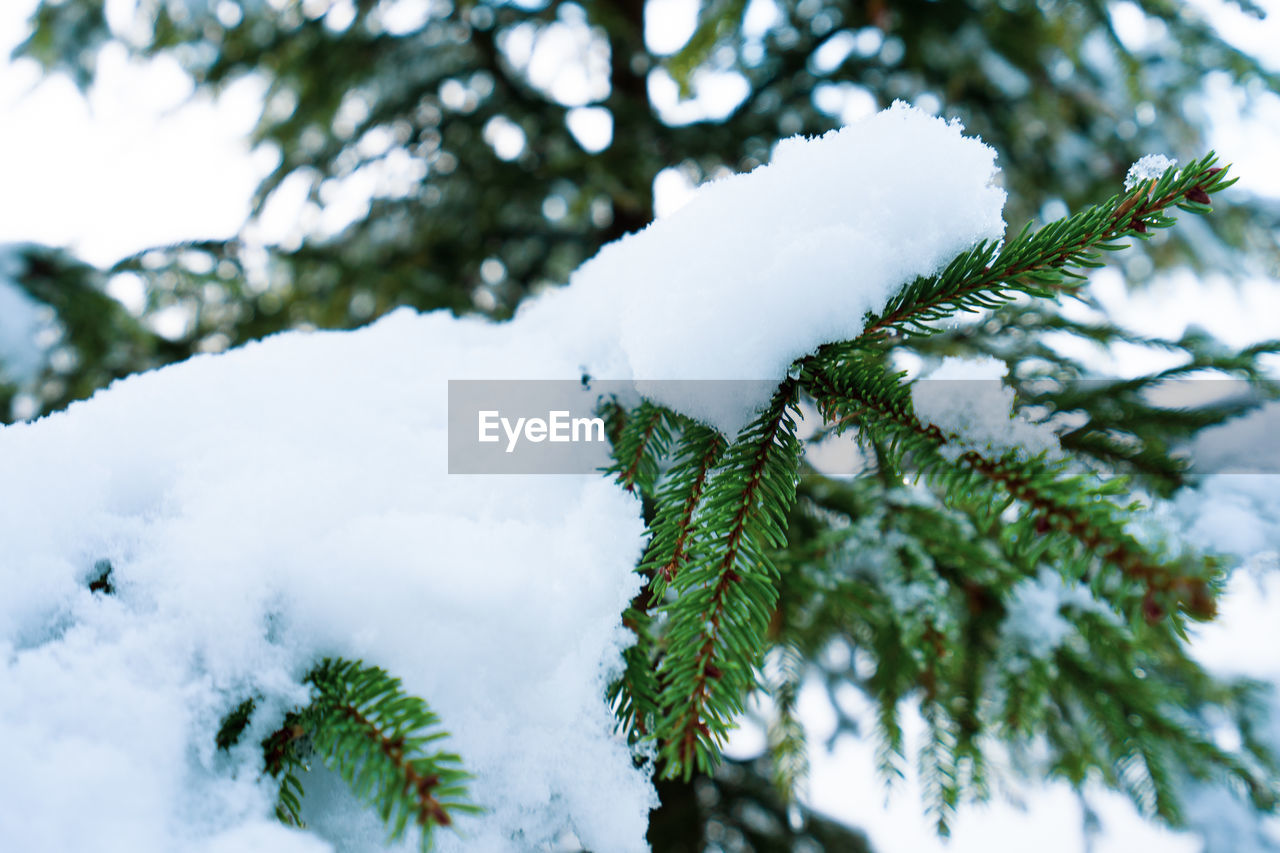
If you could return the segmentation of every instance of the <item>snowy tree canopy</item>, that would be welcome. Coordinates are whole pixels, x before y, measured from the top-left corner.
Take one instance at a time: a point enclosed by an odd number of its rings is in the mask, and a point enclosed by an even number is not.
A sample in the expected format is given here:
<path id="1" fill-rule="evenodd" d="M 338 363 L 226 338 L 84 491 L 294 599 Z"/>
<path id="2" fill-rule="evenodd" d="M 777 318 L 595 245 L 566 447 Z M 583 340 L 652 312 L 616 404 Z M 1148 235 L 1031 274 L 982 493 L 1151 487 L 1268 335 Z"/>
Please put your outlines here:
<path id="1" fill-rule="evenodd" d="M 126 380 L 65 412 L 0 431 L 0 477 L 25 488 L 7 493 L 0 518 L 5 596 L 0 606 L 0 759 L 10 771 L 0 797 L 0 830 L 19 849 L 382 850 L 388 830 L 320 765 L 327 728 L 311 736 L 317 764 L 301 778 L 303 832 L 273 823 L 281 793 L 271 754 L 297 708 L 325 700 L 352 718 L 366 705 L 326 699 L 321 660 L 360 660 L 394 674 L 436 713 L 467 773 L 466 800 L 484 809 L 434 833 L 442 849 L 532 849 L 573 838 L 591 850 L 644 850 L 653 765 L 667 777 L 707 769 L 752 687 L 775 619 L 811 620 L 858 588 L 875 605 L 855 618 L 889 620 L 867 644 L 884 666 L 901 642 L 901 683 L 868 685 L 887 702 L 881 735 L 896 750 L 893 707 L 917 678 L 934 740 L 924 755 L 942 780 L 932 806 L 944 814 L 981 775 L 983 738 L 1047 737 L 1058 776 L 1105 770 L 1149 812 L 1176 821 L 1173 768 L 1250 785 L 1260 808 L 1275 783 L 1258 742 L 1218 748 L 1203 721 L 1255 713 L 1251 690 L 1217 682 L 1187 657 L 1178 633 L 1189 619 L 1210 619 L 1224 564 L 1171 540 L 1130 533 L 1118 488 L 1023 444 L 1005 394 L 994 414 L 1008 428 L 955 455 L 944 449 L 976 425 L 912 403 L 911 389 L 883 363 L 888 338 L 932 335 L 952 312 L 1070 292 L 1101 246 L 1171 224 L 1174 204 L 1199 213 L 1228 180 L 1208 159 L 1156 176 L 1076 217 L 1005 240 L 990 150 L 944 121 L 900 105 L 836 133 L 781 145 L 772 164 L 706 187 L 680 214 L 609 247 L 509 323 L 399 311 L 356 333 L 292 333 Z M 649 382 L 668 378 L 771 379 L 778 391 L 727 414 L 661 395 L 615 414 L 616 484 L 601 477 L 450 477 L 445 464 L 448 379 L 578 379 L 583 373 Z M 839 509 L 805 498 L 818 538 L 787 537 L 801 467 L 797 398 L 803 391 L 829 428 L 859 429 L 894 474 L 905 469 L 940 494 L 903 502 L 898 487 L 879 509 Z M 1063 690 L 1100 726 L 1097 744 L 1066 740 L 1050 715 Z M 1254 372 L 1259 352 L 1192 354 L 1221 371 Z M 966 684 L 951 668 L 987 668 L 989 683 Z M 637 490 L 657 502 L 647 540 Z M 1110 677 L 1113 700 L 1075 691 Z M 788 550 L 830 539 L 821 561 Z M 1202 427 L 1229 416 L 1206 407 Z M 883 543 L 861 553 L 863 534 Z"/>

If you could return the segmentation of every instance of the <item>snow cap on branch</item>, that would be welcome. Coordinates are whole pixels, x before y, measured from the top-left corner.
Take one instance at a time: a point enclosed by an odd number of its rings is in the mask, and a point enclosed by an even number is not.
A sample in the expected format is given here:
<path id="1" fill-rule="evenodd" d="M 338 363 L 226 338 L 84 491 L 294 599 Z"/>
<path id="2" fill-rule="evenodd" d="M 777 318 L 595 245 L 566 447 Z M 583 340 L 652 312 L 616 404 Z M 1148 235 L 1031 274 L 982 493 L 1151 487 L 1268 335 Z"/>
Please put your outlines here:
<path id="1" fill-rule="evenodd" d="M 1148 154 L 1141 158 L 1132 165 L 1126 174 L 1124 185 L 1125 190 L 1129 191 L 1144 181 L 1159 179 L 1165 172 L 1176 166 L 1177 161 L 1160 154 Z"/>
<path id="2" fill-rule="evenodd" d="M 992 185 L 994 152 L 947 123 L 899 104 L 859 125 L 810 141 L 784 141 L 768 167 L 708 186 L 681 212 L 605 249 L 576 273 L 568 286 L 506 324 L 400 312 L 353 333 L 291 334 L 119 382 L 90 401 L 39 422 L 0 429 L 0 684 L 0 836 L 15 850 L 127 849 L 133 853 L 234 849 L 321 850 L 328 845 L 269 823 L 276 788 L 262 776 L 262 741 L 307 695 L 304 674 L 324 656 L 362 659 L 387 669 L 438 712 L 473 780 L 468 794 L 487 814 L 462 826 L 467 841 L 441 831 L 441 849 L 532 849 L 572 832 L 590 850 L 641 850 L 654 789 L 614 730 L 604 693 L 631 638 L 619 616 L 638 589 L 642 528 L 638 502 L 602 478 L 451 477 L 446 472 L 447 379 L 577 378 L 582 367 L 601 378 L 781 379 L 791 362 L 824 342 L 852 337 L 903 283 L 935 271 L 978 240 L 999 238 L 1004 193 Z M 329 773 L 306 778 L 303 818 L 318 836 L 349 852 L 382 849 L 386 831 Z M 698 399 L 670 400 L 653 384 L 656 398 L 734 434 L 767 399 L 744 399 L 734 411 L 700 409 Z M 219 721 L 248 697 L 258 703 L 242 739 L 229 753 L 214 747 Z"/>
<path id="3" fill-rule="evenodd" d="M 931 275 L 978 242 L 1002 237 L 1005 192 L 995 185 L 995 150 L 962 134 L 962 127 L 896 102 L 890 109 L 815 139 L 792 138 L 779 143 L 770 164 L 702 186 L 684 208 L 605 248 L 572 275 L 570 288 L 528 308 L 529 314 L 553 314 L 564 333 L 579 336 L 594 328 L 596 344 L 584 352 L 584 367 L 595 377 L 639 379 L 642 393 L 734 436 L 768 401 L 768 388 L 782 379 L 790 363 L 825 343 L 852 338 L 862 331 L 866 312 L 878 312 L 898 289 L 917 277 Z M 763 392 L 726 407 L 718 394 L 710 407 L 692 396 L 674 397 L 666 379 L 759 380 Z"/>
<path id="4" fill-rule="evenodd" d="M 636 590 L 643 529 L 637 500 L 601 477 L 450 477 L 445 470 L 448 378 L 565 375 L 573 361 L 514 327 L 401 311 L 355 333 L 290 334 L 127 379 L 92 399 L 37 422 L 0 428 L 0 767 L 0 846 L 13 851 L 78 850 L 177 853 L 209 850 L 372 851 L 385 849 L 386 828 L 333 774 L 317 768 L 304 781 L 303 818 L 316 836 L 306 838 L 273 822 L 276 782 L 262 775 L 262 740 L 308 695 L 301 679 L 324 655 L 366 660 L 386 668 L 439 713 L 450 736 L 444 743 L 474 776 L 468 796 L 488 813 L 436 832 L 437 849 L 528 850 L 573 831 L 591 850 L 641 850 L 654 789 L 615 729 L 603 695 L 631 638 L 620 617 Z M 249 696 L 258 701 L 248 728 L 230 753 L 214 746 L 220 719 Z"/>

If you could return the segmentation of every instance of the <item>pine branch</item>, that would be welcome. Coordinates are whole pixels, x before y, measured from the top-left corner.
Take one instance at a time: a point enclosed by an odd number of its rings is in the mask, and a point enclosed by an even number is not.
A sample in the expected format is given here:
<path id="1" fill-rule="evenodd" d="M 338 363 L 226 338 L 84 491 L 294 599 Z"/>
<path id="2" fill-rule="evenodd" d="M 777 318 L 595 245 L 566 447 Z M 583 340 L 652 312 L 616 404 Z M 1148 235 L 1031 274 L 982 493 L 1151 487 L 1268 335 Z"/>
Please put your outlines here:
<path id="1" fill-rule="evenodd" d="M 357 796 L 375 806 L 394 840 L 403 836 L 411 819 L 420 828 L 423 848 L 429 844 L 432 827 L 453 825 L 452 812 L 476 812 L 480 809 L 464 802 L 466 773 L 461 769 L 459 756 L 441 751 L 427 753 L 428 746 L 448 735 L 438 728 L 439 717 L 421 700 L 403 693 L 399 681 L 380 669 L 354 661 L 325 659 L 308 678 L 316 689 L 313 745 L 324 762 L 343 777 Z"/>
<path id="2" fill-rule="evenodd" d="M 229 750 L 238 743 L 249 723 L 256 706 L 256 700 L 251 697 L 242 701 L 224 717 L 215 736 L 215 744 L 218 749 L 225 751 Z"/>
<path id="3" fill-rule="evenodd" d="M 636 635 L 636 641 L 623 652 L 624 669 L 620 678 L 610 685 L 605 697 L 617 720 L 617 729 L 627 735 L 629 742 L 634 743 L 651 732 L 659 707 L 660 684 L 655 669 L 654 659 L 656 644 L 652 627 L 653 618 L 646 610 L 633 605 L 623 613 L 623 624 Z M 642 591 L 639 597 L 647 597 L 647 591 Z"/>
<path id="4" fill-rule="evenodd" d="M 615 475 L 617 482 L 633 493 L 638 488 L 643 495 L 651 493 L 658 474 L 658 464 L 665 455 L 670 444 L 672 431 L 676 424 L 677 416 L 666 408 L 645 400 L 633 412 L 622 413 L 623 421 L 613 440 L 613 455 L 616 462 L 605 472 Z"/>
<path id="5" fill-rule="evenodd" d="M 399 681 L 379 668 L 341 659 L 324 659 L 306 678 L 315 691 L 313 701 L 306 709 L 287 715 L 283 725 L 263 742 L 266 772 L 281 779 L 276 813 L 283 822 L 301 826 L 300 810 L 303 791 L 298 772 L 306 768 L 305 757 L 312 753 L 343 778 L 357 797 L 376 809 L 394 841 L 404 837 L 411 821 L 419 827 L 422 848 L 429 848 L 433 827 L 453 825 L 455 813 L 475 813 L 481 810 L 465 801 L 467 774 L 461 769 L 459 756 L 441 751 L 427 752 L 430 745 L 448 735 L 439 728 L 439 719 L 422 700 L 404 693 Z"/>
<path id="6" fill-rule="evenodd" d="M 792 643 L 776 646 L 771 655 L 768 690 L 776 706 L 766 732 L 774 784 L 785 803 L 790 804 L 802 800 L 809 773 L 808 750 L 804 728 L 797 714 L 798 698 L 806 668 L 806 661 L 801 651 Z"/>
<path id="7" fill-rule="evenodd" d="M 755 672 L 763 649 L 770 616 L 777 597 L 776 573 L 769 552 L 784 545 L 786 514 L 794 497 L 800 446 L 794 434 L 795 380 L 785 381 L 764 413 L 742 433 L 725 455 L 722 469 L 711 481 L 696 520 L 697 538 L 690 543 L 691 556 L 670 583 L 677 597 L 662 608 L 668 619 L 667 652 L 660 664 L 662 715 L 657 732 L 665 777 L 690 776 L 695 768 L 709 771 L 749 691 L 756 686 Z"/>
<path id="8" fill-rule="evenodd" d="M 298 827 L 306 826 L 301 816 L 301 806 L 304 793 L 299 774 L 309 769 L 306 759 L 312 754 L 309 733 L 313 709 L 309 708 L 302 711 L 287 714 L 282 725 L 262 742 L 265 772 L 279 780 L 275 812 L 277 819 L 287 825 Z"/>
<path id="9" fill-rule="evenodd" d="M 695 512 L 702 501 L 709 477 L 725 449 L 725 441 L 717 431 L 701 424 L 688 422 L 683 429 L 676 460 L 657 497 L 658 508 L 651 529 L 651 538 L 640 567 L 651 579 L 649 600 L 661 600 L 668 586 L 675 578 L 688 560 L 688 550 L 693 533 Z"/>
<path id="10" fill-rule="evenodd" d="M 998 307 L 1020 293 L 1043 297 L 1072 292 L 1087 280 L 1081 271 L 1100 266 L 1100 252 L 1124 248 L 1116 241 L 1131 237 L 1147 238 L 1152 228 L 1166 228 L 1176 221 L 1165 214 L 1173 206 L 1196 213 L 1209 212 L 1210 196 L 1231 185 L 1225 169 L 1215 168 L 1216 156 L 1212 153 L 1180 170 L 1169 170 L 1159 179 L 1147 181 L 1105 202 L 1031 232 L 1030 222 L 1006 245 L 984 242 L 953 260 L 939 275 L 914 280 L 891 299 L 881 315 L 870 317 L 860 335 L 851 344 L 862 346 L 882 340 L 893 332 L 906 335 L 930 335 L 938 330 L 930 324 L 957 313 Z"/>
<path id="11" fill-rule="evenodd" d="M 651 732 L 659 710 L 660 683 L 654 668 L 655 642 L 651 632 L 651 610 L 654 603 L 662 600 L 670 583 L 687 560 L 687 550 L 693 530 L 694 513 L 702 498 L 709 475 L 725 448 L 725 441 L 716 430 L 666 412 L 661 419 L 666 423 L 679 423 L 681 430 L 675 461 L 656 496 L 657 509 L 651 522 L 649 543 L 638 569 L 646 578 L 646 585 L 623 615 L 623 623 L 636 634 L 636 642 L 623 652 L 625 666 L 623 676 L 611 686 L 608 697 L 622 728 L 632 739 Z M 642 405 L 662 412 L 648 402 Z"/>
<path id="12" fill-rule="evenodd" d="M 955 491 L 965 470 L 976 473 L 1027 507 L 1023 518 L 1030 528 L 1022 539 L 1035 553 L 1048 547 L 1050 532 L 1062 533 L 1089 552 L 1120 569 L 1124 576 L 1143 584 L 1142 616 L 1151 624 L 1180 609 L 1199 619 L 1213 618 L 1215 607 L 1212 586 L 1220 567 L 1212 560 L 1183 559 L 1174 563 L 1160 563 L 1125 531 L 1124 510 L 1111 500 L 1124 489 L 1123 477 L 1104 483 L 1068 471 L 1068 463 L 1039 456 L 1028 458 L 1016 451 L 994 459 L 973 450 L 964 450 L 954 461 L 938 451 L 962 438 L 946 434 L 935 425 L 919 422 L 912 410 L 909 387 L 886 375 L 849 361 L 826 371 L 807 370 L 805 387 L 821 405 L 828 420 L 882 431 L 898 443 L 898 453 L 910 456 L 923 474 Z"/>

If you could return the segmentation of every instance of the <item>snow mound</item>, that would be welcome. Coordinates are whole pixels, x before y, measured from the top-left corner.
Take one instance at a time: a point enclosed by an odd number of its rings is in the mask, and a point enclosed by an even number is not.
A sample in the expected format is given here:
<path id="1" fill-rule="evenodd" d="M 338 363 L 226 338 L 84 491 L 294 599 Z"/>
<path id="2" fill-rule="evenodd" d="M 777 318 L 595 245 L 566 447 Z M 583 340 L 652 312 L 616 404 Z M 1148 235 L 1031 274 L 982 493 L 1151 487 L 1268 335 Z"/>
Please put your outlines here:
<path id="1" fill-rule="evenodd" d="M 997 240 L 1003 233 L 1004 191 L 993 185 L 995 151 L 976 139 L 963 137 L 961 125 L 933 117 L 898 102 L 889 109 L 813 140 L 787 139 L 778 145 L 771 162 L 752 171 L 707 184 L 678 212 L 606 247 L 572 276 L 569 288 L 528 306 L 526 312 L 565 336 L 583 338 L 586 329 L 596 329 L 595 344 L 583 352 L 583 368 L 598 378 L 637 379 L 640 392 L 735 436 L 769 400 L 745 393 L 730 407 L 719 394 L 706 406 L 681 394 L 682 386 L 661 382 L 670 379 L 782 381 L 790 364 L 825 343 L 852 338 L 862 331 L 866 312 L 879 312 L 904 283 L 933 274 L 980 240 Z"/>
<path id="2" fill-rule="evenodd" d="M 853 127 L 811 141 L 787 140 L 768 167 L 706 187 L 676 215 L 605 249 L 556 291 L 503 325 L 402 311 L 356 333 L 295 333 L 129 379 L 57 416 L 0 430 L 0 685 L 0 837 L 12 851 L 385 850 L 383 827 L 322 772 L 307 780 L 307 835 L 270 824 L 275 788 L 263 775 L 260 743 L 307 694 L 301 679 L 323 655 L 359 658 L 393 672 L 440 714 L 473 780 L 470 796 L 489 812 L 439 836 L 440 849 L 531 850 L 557 843 L 571 833 L 589 850 L 641 850 L 654 789 L 614 729 L 603 695 L 631 638 L 619 616 L 638 588 L 643 529 L 638 501 L 601 477 L 451 476 L 447 473 L 447 382 L 456 379 L 637 379 L 657 397 L 732 434 L 746 424 L 769 390 L 727 408 L 664 398 L 663 379 L 781 380 L 791 362 L 825 342 L 849 337 L 907 281 L 936 271 L 978 240 L 999 237 L 1004 193 L 992 185 L 994 152 L 950 124 L 899 105 Z M 226 755 L 212 741 L 220 719 L 250 696 L 259 704 L 239 745 Z M 89 588 L 109 567 L 111 591 Z"/>
<path id="3" fill-rule="evenodd" d="M 275 792 L 261 777 L 261 739 L 276 727 L 290 704 L 306 700 L 299 680 L 320 655 L 344 655 L 384 666 L 440 713 L 474 780 L 471 796 L 491 813 L 462 823 L 463 840 L 440 832 L 441 849 L 526 850 L 571 829 L 592 850 L 642 850 L 653 789 L 613 730 L 603 692 L 629 638 L 619 616 L 635 592 L 643 529 L 637 500 L 597 477 L 449 477 L 446 472 L 446 378 L 502 374 L 565 375 L 574 365 L 500 326 L 401 311 L 358 333 L 287 334 L 233 352 L 134 377 L 60 415 L 0 431 L 0 482 L 8 484 L 0 511 L 0 584 L 0 765 L 0 835 L 11 850 L 174 851 L 270 816 Z M 220 719 L 246 697 L 261 697 L 251 728 L 231 757 L 216 751 L 212 736 Z M 375 824 L 361 838 L 343 838 L 343 850 L 382 850 L 386 832 Z M 114 594 L 93 593 L 86 585 L 109 560 Z M 340 796 L 315 806 L 320 813 L 357 810 Z"/>

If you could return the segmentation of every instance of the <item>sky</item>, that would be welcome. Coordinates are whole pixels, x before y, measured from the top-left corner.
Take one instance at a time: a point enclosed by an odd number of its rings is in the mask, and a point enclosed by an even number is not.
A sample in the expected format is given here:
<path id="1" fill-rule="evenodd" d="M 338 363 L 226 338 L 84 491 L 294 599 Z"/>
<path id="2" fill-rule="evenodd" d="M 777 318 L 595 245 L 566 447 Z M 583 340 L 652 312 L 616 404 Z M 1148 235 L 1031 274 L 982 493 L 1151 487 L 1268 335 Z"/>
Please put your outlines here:
<path id="1" fill-rule="evenodd" d="M 90 263 L 105 265 L 147 247 L 191 239 L 231 237 L 241 229 L 255 185 L 276 163 L 272 151 L 251 151 L 246 139 L 260 108 L 262 88 L 254 79 L 233 84 L 215 99 L 193 92 L 190 82 L 171 60 L 132 61 L 116 48 L 102 53 L 98 82 L 85 98 L 65 78 L 42 79 L 33 63 L 0 60 L 0 243 L 27 241 L 66 247 Z M 844 738 L 832 754 L 814 753 L 810 803 L 867 829 L 881 851 L 1024 851 L 1034 844 L 1041 853 L 1075 853 L 1084 849 L 1080 806 L 1062 785 L 1026 795 L 1026 809 L 1003 803 L 961 810 L 950 845 L 943 847 L 932 834 L 909 782 L 888 798 L 874 773 L 870 743 Z M 1240 285 L 1175 273 L 1139 294 L 1130 294 L 1116 275 L 1102 275 L 1094 286 L 1099 298 L 1141 333 L 1175 336 L 1195 322 L 1234 345 L 1280 335 L 1280 269 Z M 1223 90 L 1213 101 L 1214 147 L 1252 192 L 1280 198 L 1280 98 L 1262 98 L 1253 114 L 1243 115 L 1238 98 Z M 1276 661 L 1256 639 L 1275 635 L 1273 612 L 1280 589 L 1272 574 L 1264 597 L 1253 579 L 1235 586 L 1224 604 L 1221 625 L 1205 632 L 1197 646 L 1205 660 L 1234 670 L 1275 675 Z M 1194 841 L 1145 826 L 1119 796 L 1096 792 L 1089 795 L 1107 830 L 1091 849 L 1097 853 L 1145 847 L 1173 853 L 1197 851 Z M 530 73 L 567 99 L 581 98 L 575 129 L 584 139 L 608 140 L 608 124 L 588 104 L 598 76 L 530 53 Z M 1225 36 L 1280 71 L 1280 2 L 1269 3 L 1278 13 L 1260 24 L 1229 5 L 1200 0 Z M 296 239 L 299 221 L 336 230 L 344 218 L 360 215 L 359 187 L 325 223 L 298 198 L 279 200 L 257 228 L 255 237 L 268 243 Z M 673 83 L 654 86 L 666 117 L 685 122 L 724 110 L 739 96 L 733 75 L 712 75 L 699 80 L 700 99 L 679 104 Z M 646 37 L 656 51 L 675 51 L 693 28 L 690 0 L 651 0 Z M 21 40 L 35 0 L 0 1 L 0 58 Z M 802 693 L 802 709 L 815 744 L 824 741 L 835 720 L 815 684 Z M 692 189 L 674 168 L 658 176 L 658 213 L 676 210 Z M 1153 38 L 1128 3 L 1116 4 L 1115 22 L 1123 39 Z M 748 756 L 761 748 L 763 735 L 748 722 L 730 752 Z M 555 48 L 582 57 L 591 50 L 564 32 Z M 767 25 L 767 8 L 758 0 L 752 4 L 752 26 Z M 1137 373 L 1147 365 L 1118 357 L 1109 368 Z M 848 104 L 848 119 L 871 106 Z"/>
<path id="2" fill-rule="evenodd" d="M 202 96 L 190 101 L 191 84 L 170 59 L 146 64 L 130 63 L 119 49 L 103 51 L 100 82 L 85 100 L 64 76 L 41 80 L 34 62 L 0 62 L 0 224 L 0 242 L 29 241 L 69 247 L 87 261 L 100 265 L 146 247 L 185 239 L 232 236 L 246 218 L 250 194 L 269 163 L 250 154 L 245 138 L 256 119 L 259 95 L 252 83 L 230 88 L 215 104 Z M 0 4 L 0 56 L 6 56 L 23 35 L 25 18 L 36 4 L 33 0 L 7 0 Z"/>
<path id="3" fill-rule="evenodd" d="M 222 91 L 216 102 L 204 95 L 191 96 L 191 83 L 172 60 L 130 61 L 118 47 L 103 51 L 98 83 L 84 99 L 66 77 L 41 78 L 34 62 L 0 62 L 0 241 L 30 241 L 69 247 L 90 263 L 107 264 L 135 251 L 184 239 L 230 237 L 245 221 L 253 188 L 276 161 L 272 151 L 249 152 L 246 139 L 261 103 L 261 85 L 246 79 Z M 1218 131 L 1211 143 L 1255 192 L 1280 196 L 1280 170 L 1273 166 L 1274 151 L 1280 149 L 1280 98 L 1263 98 L 1256 116 L 1242 120 L 1237 98 L 1226 93 L 1210 101 Z M 569 26 L 555 32 L 530 66 L 530 73 L 563 100 L 586 103 L 602 83 L 603 70 L 587 46 L 576 42 Z M 653 93 L 667 119 L 684 122 L 723 112 L 741 97 L 744 84 L 732 73 L 710 73 L 696 80 L 699 98 L 679 103 L 673 80 L 655 78 Z M 1198 0 L 1215 11 L 1213 19 L 1229 39 L 1280 66 L 1280 14 L 1260 24 L 1217 0 Z M 674 52 L 693 29 L 693 4 L 688 0 L 652 0 L 645 37 L 657 52 Z M 0 4 L 0 58 L 21 40 L 35 0 L 6 0 Z M 282 198 L 257 235 L 267 242 L 287 241 L 300 218 L 301 198 Z M 683 174 L 672 168 L 658 177 L 659 214 L 673 211 L 692 190 Z M 1114 20 L 1122 37 L 1137 42 L 1154 37 L 1128 3 L 1119 3 Z M 585 105 L 570 120 L 584 138 L 608 137 L 607 117 Z M 361 212 L 360 188 L 355 188 L 322 226 L 331 231 Z M 747 24 L 761 30 L 771 20 L 767 2 L 752 2 Z M 846 119 L 857 118 L 874 106 L 855 100 L 843 106 Z M 110 0 L 107 11 L 126 9 L 130 0 Z M 560 54 L 588 61 L 559 61 Z"/>

